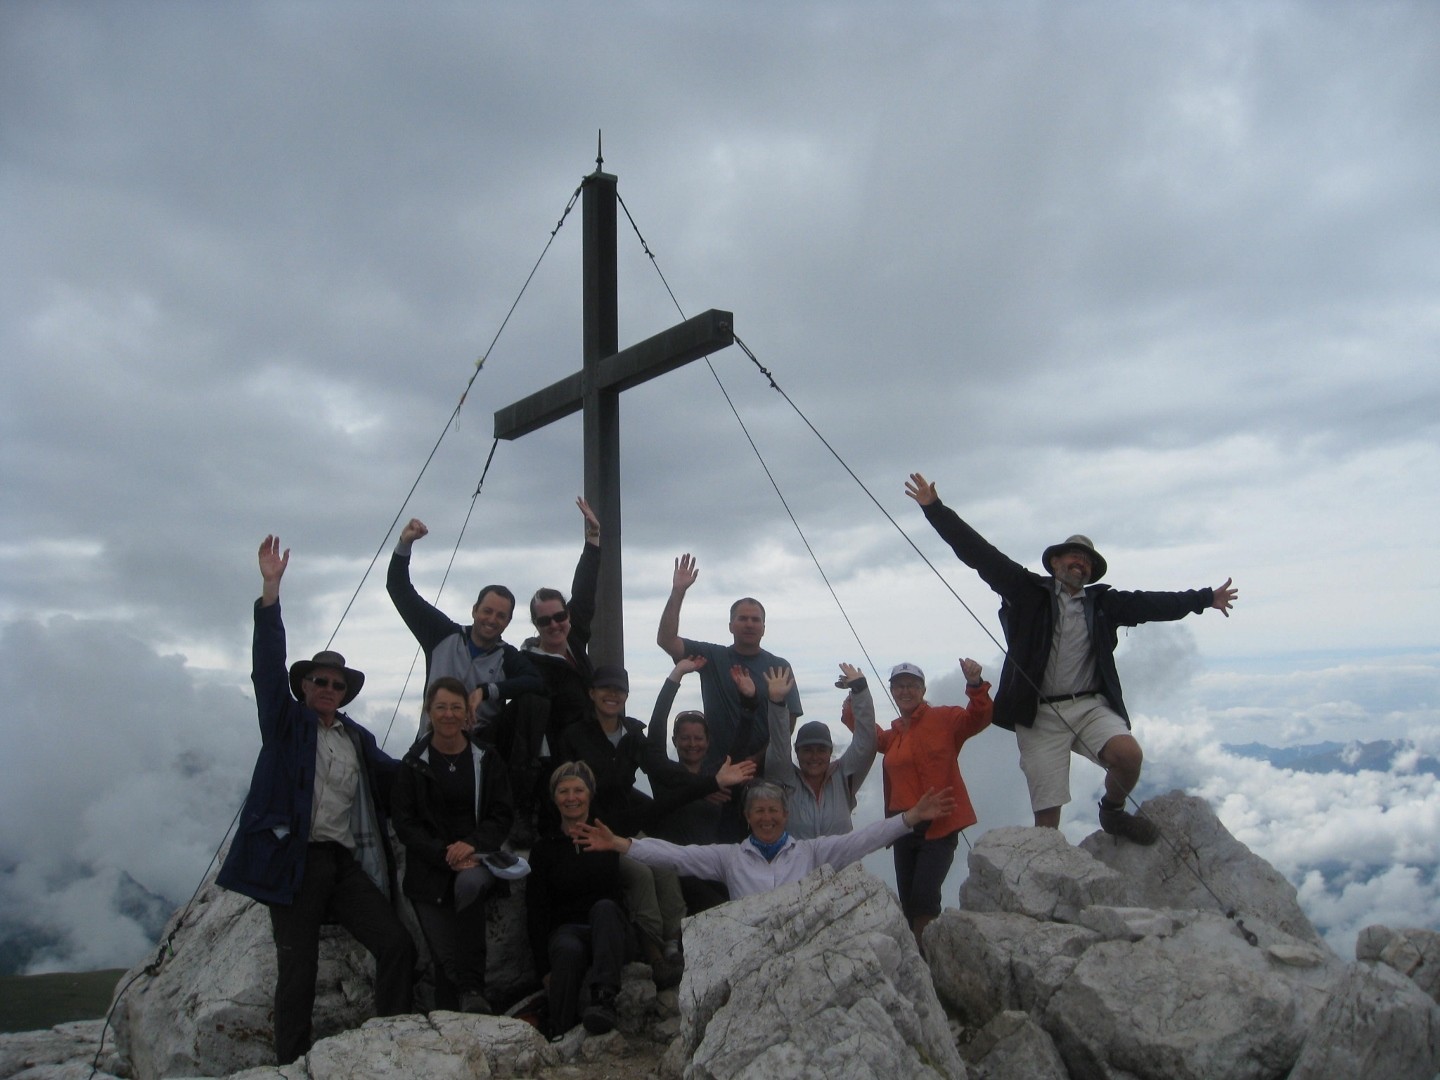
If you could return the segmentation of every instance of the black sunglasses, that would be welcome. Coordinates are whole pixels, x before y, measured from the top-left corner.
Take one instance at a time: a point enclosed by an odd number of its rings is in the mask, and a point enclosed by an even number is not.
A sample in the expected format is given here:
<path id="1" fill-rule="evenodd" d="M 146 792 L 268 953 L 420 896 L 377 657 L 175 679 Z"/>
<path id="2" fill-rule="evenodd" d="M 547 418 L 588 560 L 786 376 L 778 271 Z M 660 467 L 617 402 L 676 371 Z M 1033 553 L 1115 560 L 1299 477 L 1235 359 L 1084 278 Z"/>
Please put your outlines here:
<path id="1" fill-rule="evenodd" d="M 347 685 L 343 680 L 326 677 L 316 677 L 312 676 L 307 680 L 314 685 L 322 689 L 333 689 L 338 692 L 342 693 L 346 691 Z"/>
<path id="2" fill-rule="evenodd" d="M 564 609 L 551 615 L 543 615 L 535 616 L 533 620 L 534 625 L 538 628 L 544 628 L 548 626 L 553 622 L 563 622 L 568 621 L 569 614 L 567 610 Z"/>

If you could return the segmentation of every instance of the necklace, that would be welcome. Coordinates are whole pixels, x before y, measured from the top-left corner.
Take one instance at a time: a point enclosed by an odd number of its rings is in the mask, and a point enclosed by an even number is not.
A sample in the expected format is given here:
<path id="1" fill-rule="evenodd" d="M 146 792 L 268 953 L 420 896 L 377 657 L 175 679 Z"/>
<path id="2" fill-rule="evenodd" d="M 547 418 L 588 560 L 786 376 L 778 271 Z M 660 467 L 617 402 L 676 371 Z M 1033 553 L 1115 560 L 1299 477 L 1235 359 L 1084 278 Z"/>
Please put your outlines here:
<path id="1" fill-rule="evenodd" d="M 457 772 L 457 761 L 461 758 L 464 753 L 464 749 L 453 755 L 446 754 L 435 747 L 437 753 L 448 763 L 448 772 L 453 773 Z"/>

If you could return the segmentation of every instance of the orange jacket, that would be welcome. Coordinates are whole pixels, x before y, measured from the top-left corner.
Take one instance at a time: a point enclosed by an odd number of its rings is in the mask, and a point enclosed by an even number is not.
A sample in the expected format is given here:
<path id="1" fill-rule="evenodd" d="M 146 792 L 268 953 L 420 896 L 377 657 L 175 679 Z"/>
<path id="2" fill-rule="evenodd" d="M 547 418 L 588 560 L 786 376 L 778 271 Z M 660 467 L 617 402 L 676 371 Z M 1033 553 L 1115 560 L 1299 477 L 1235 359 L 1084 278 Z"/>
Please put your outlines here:
<path id="1" fill-rule="evenodd" d="M 920 705 L 908 721 L 900 717 L 892 721 L 888 729 L 877 732 L 877 748 L 884 755 L 887 813 L 902 813 L 915 805 L 928 789 L 952 788 L 956 805 L 953 813 L 932 821 L 926 832 L 927 839 L 941 838 L 977 822 L 958 764 L 958 755 L 964 742 L 991 724 L 993 704 L 989 694 L 990 684 L 983 681 L 979 686 L 966 688 L 970 703 L 966 707 Z"/>

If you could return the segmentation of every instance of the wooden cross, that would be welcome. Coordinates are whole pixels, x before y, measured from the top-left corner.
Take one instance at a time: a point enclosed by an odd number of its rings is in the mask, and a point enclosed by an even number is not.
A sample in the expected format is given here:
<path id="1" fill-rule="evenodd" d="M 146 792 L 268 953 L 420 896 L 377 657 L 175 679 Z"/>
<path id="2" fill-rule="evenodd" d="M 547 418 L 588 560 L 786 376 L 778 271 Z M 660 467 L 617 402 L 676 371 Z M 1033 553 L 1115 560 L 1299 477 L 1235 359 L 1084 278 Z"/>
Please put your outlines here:
<path id="1" fill-rule="evenodd" d="M 733 315 L 713 308 L 622 351 L 618 350 L 616 176 L 602 172 L 597 158 L 597 170 L 583 181 L 583 369 L 494 413 L 494 438 L 513 440 L 578 411 L 583 412 L 584 494 L 602 524 L 601 567 L 590 654 L 595 664 L 624 664 L 622 600 L 619 393 L 732 344 Z"/>

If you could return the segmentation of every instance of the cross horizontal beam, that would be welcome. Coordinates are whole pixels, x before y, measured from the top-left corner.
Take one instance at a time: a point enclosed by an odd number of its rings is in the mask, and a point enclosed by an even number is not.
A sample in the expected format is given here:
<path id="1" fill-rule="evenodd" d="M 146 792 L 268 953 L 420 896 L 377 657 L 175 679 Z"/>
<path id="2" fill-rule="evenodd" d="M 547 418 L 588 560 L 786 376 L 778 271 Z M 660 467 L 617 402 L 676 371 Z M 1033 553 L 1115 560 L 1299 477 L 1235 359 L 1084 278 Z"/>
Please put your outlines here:
<path id="1" fill-rule="evenodd" d="M 619 393 L 733 344 L 733 313 L 716 309 L 710 309 L 600 361 L 596 368 L 597 390 Z M 494 439 L 514 440 L 580 410 L 583 405 L 584 371 L 572 374 L 494 413 Z"/>

